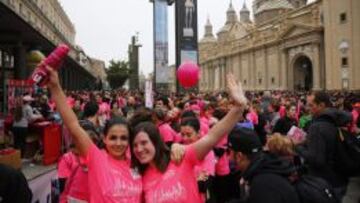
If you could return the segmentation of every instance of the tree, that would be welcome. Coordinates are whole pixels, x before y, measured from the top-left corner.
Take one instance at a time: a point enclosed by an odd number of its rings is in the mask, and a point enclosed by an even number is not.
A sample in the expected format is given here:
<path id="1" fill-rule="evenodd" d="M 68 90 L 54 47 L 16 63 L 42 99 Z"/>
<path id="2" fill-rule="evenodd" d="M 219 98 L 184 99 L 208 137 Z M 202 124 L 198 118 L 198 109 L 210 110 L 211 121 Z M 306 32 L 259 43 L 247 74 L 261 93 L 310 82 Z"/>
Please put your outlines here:
<path id="1" fill-rule="evenodd" d="M 129 62 L 127 61 L 121 60 L 117 61 L 115 60 L 111 60 L 108 68 L 106 71 L 107 75 L 107 79 L 112 89 L 116 89 L 122 87 L 128 78 L 129 78 L 130 74 Z"/>

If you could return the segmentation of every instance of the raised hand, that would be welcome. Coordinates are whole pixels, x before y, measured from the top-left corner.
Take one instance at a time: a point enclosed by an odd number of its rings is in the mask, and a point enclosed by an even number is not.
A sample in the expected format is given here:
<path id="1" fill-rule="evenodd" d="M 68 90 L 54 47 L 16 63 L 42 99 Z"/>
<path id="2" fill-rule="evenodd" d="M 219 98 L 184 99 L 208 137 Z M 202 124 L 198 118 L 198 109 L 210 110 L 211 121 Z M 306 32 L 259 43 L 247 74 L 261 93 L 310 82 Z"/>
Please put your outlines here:
<path id="1" fill-rule="evenodd" d="M 247 100 L 244 93 L 241 82 L 237 82 L 233 74 L 229 73 L 227 76 L 227 84 L 229 91 L 229 93 L 236 104 L 240 106 L 244 106 L 247 104 Z"/>
<path id="2" fill-rule="evenodd" d="M 60 87 L 60 84 L 58 75 L 57 71 L 52 68 L 48 66 L 47 65 L 46 69 L 48 73 L 48 80 L 46 84 L 49 89 L 51 90 L 57 87 Z"/>
<path id="3" fill-rule="evenodd" d="M 184 157 L 185 153 L 185 146 L 180 144 L 174 143 L 171 147 L 171 160 L 175 162 L 178 166 L 179 165 Z"/>

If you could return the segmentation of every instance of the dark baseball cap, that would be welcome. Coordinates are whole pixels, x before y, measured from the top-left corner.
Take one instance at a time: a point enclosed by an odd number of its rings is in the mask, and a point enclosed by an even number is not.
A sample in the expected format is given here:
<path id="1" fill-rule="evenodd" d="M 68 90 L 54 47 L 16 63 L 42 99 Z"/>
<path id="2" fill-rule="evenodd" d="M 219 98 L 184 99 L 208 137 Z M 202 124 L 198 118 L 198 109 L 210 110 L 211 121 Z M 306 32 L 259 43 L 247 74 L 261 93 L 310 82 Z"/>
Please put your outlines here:
<path id="1" fill-rule="evenodd" d="M 242 127 L 238 127 L 238 128 L 233 129 L 230 133 L 228 137 L 228 145 L 229 149 L 246 154 L 252 154 L 257 153 L 262 151 L 262 145 L 260 140 L 257 134 L 254 130 L 247 128 Z"/>

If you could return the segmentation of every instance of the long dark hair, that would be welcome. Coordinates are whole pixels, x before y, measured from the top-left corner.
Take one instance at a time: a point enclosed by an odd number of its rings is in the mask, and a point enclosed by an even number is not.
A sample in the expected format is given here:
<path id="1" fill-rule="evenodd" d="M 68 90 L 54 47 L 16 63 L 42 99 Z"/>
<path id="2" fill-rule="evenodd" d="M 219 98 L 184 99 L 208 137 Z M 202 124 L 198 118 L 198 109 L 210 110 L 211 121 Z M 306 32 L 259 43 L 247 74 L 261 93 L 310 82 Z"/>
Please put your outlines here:
<path id="1" fill-rule="evenodd" d="M 151 122 L 142 122 L 136 126 L 133 132 L 130 137 L 130 143 L 132 162 L 132 167 L 137 168 L 141 174 L 143 174 L 147 168 L 149 164 L 141 164 L 137 159 L 135 156 L 134 152 L 133 143 L 136 137 L 140 132 L 144 132 L 148 135 L 150 140 L 154 146 L 156 151 L 155 152 L 154 162 L 157 169 L 162 172 L 165 172 L 167 168 L 170 161 L 170 151 L 166 144 L 163 141 L 160 135 L 158 128 Z"/>
<path id="2" fill-rule="evenodd" d="M 192 127 L 195 131 L 197 133 L 199 133 L 200 127 L 200 123 L 198 119 L 199 118 L 193 117 L 184 117 L 186 118 L 182 119 L 181 124 L 181 126 L 188 126 Z"/>
<path id="3" fill-rule="evenodd" d="M 127 121 L 123 118 L 119 117 L 116 117 L 111 119 L 106 122 L 104 127 L 103 132 L 104 137 L 106 137 L 106 136 L 108 133 L 110 129 L 111 128 L 116 125 L 122 125 L 126 127 L 130 135 L 131 133 L 130 128 Z"/>
<path id="4" fill-rule="evenodd" d="M 106 121 L 105 125 L 101 132 L 89 121 L 87 120 L 80 120 L 80 124 L 83 128 L 83 129 L 87 131 L 91 131 L 95 133 L 96 135 L 97 136 L 92 138 L 92 139 L 97 146 L 102 149 L 106 149 L 106 146 L 102 138 L 101 133 L 102 132 L 104 138 L 106 137 L 109 131 L 113 126 L 117 125 L 121 125 L 125 127 L 128 131 L 129 135 L 131 134 L 131 129 L 128 123 L 124 118 L 120 117 L 115 117 L 111 119 Z M 92 136 L 90 135 L 89 135 L 90 137 Z M 86 127 L 83 126 L 85 125 Z"/>
<path id="5" fill-rule="evenodd" d="M 24 115 L 23 114 L 23 102 L 19 101 L 18 102 L 17 100 L 16 105 L 14 109 L 14 120 L 18 122 L 21 120 Z"/>

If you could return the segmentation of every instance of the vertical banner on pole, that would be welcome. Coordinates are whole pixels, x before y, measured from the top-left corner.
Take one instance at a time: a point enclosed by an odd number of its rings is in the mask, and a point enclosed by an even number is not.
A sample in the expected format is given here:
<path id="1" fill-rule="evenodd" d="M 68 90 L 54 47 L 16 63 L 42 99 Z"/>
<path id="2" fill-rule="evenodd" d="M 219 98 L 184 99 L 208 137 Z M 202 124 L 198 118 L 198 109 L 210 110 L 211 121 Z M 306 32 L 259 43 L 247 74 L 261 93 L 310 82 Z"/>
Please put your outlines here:
<path id="1" fill-rule="evenodd" d="M 197 38 L 198 40 L 197 17 L 197 0 L 176 0 L 176 11 L 175 9 L 176 16 L 176 67 L 178 68 L 182 63 L 186 61 L 190 61 L 198 65 L 198 43 Z M 177 91 L 181 90 L 180 89 L 178 83 L 177 85 Z"/>
<path id="2" fill-rule="evenodd" d="M 146 80 L 145 85 L 145 106 L 148 108 L 152 109 L 153 107 L 153 91 L 152 84 L 153 84 L 151 80 Z"/>
<path id="3" fill-rule="evenodd" d="M 168 5 L 168 0 L 154 0 L 154 44 L 154 52 L 155 74 L 155 78 L 156 86 L 165 84 L 166 85 L 169 81 L 169 77 L 170 71 L 168 65 L 168 13 L 167 9 Z"/>

